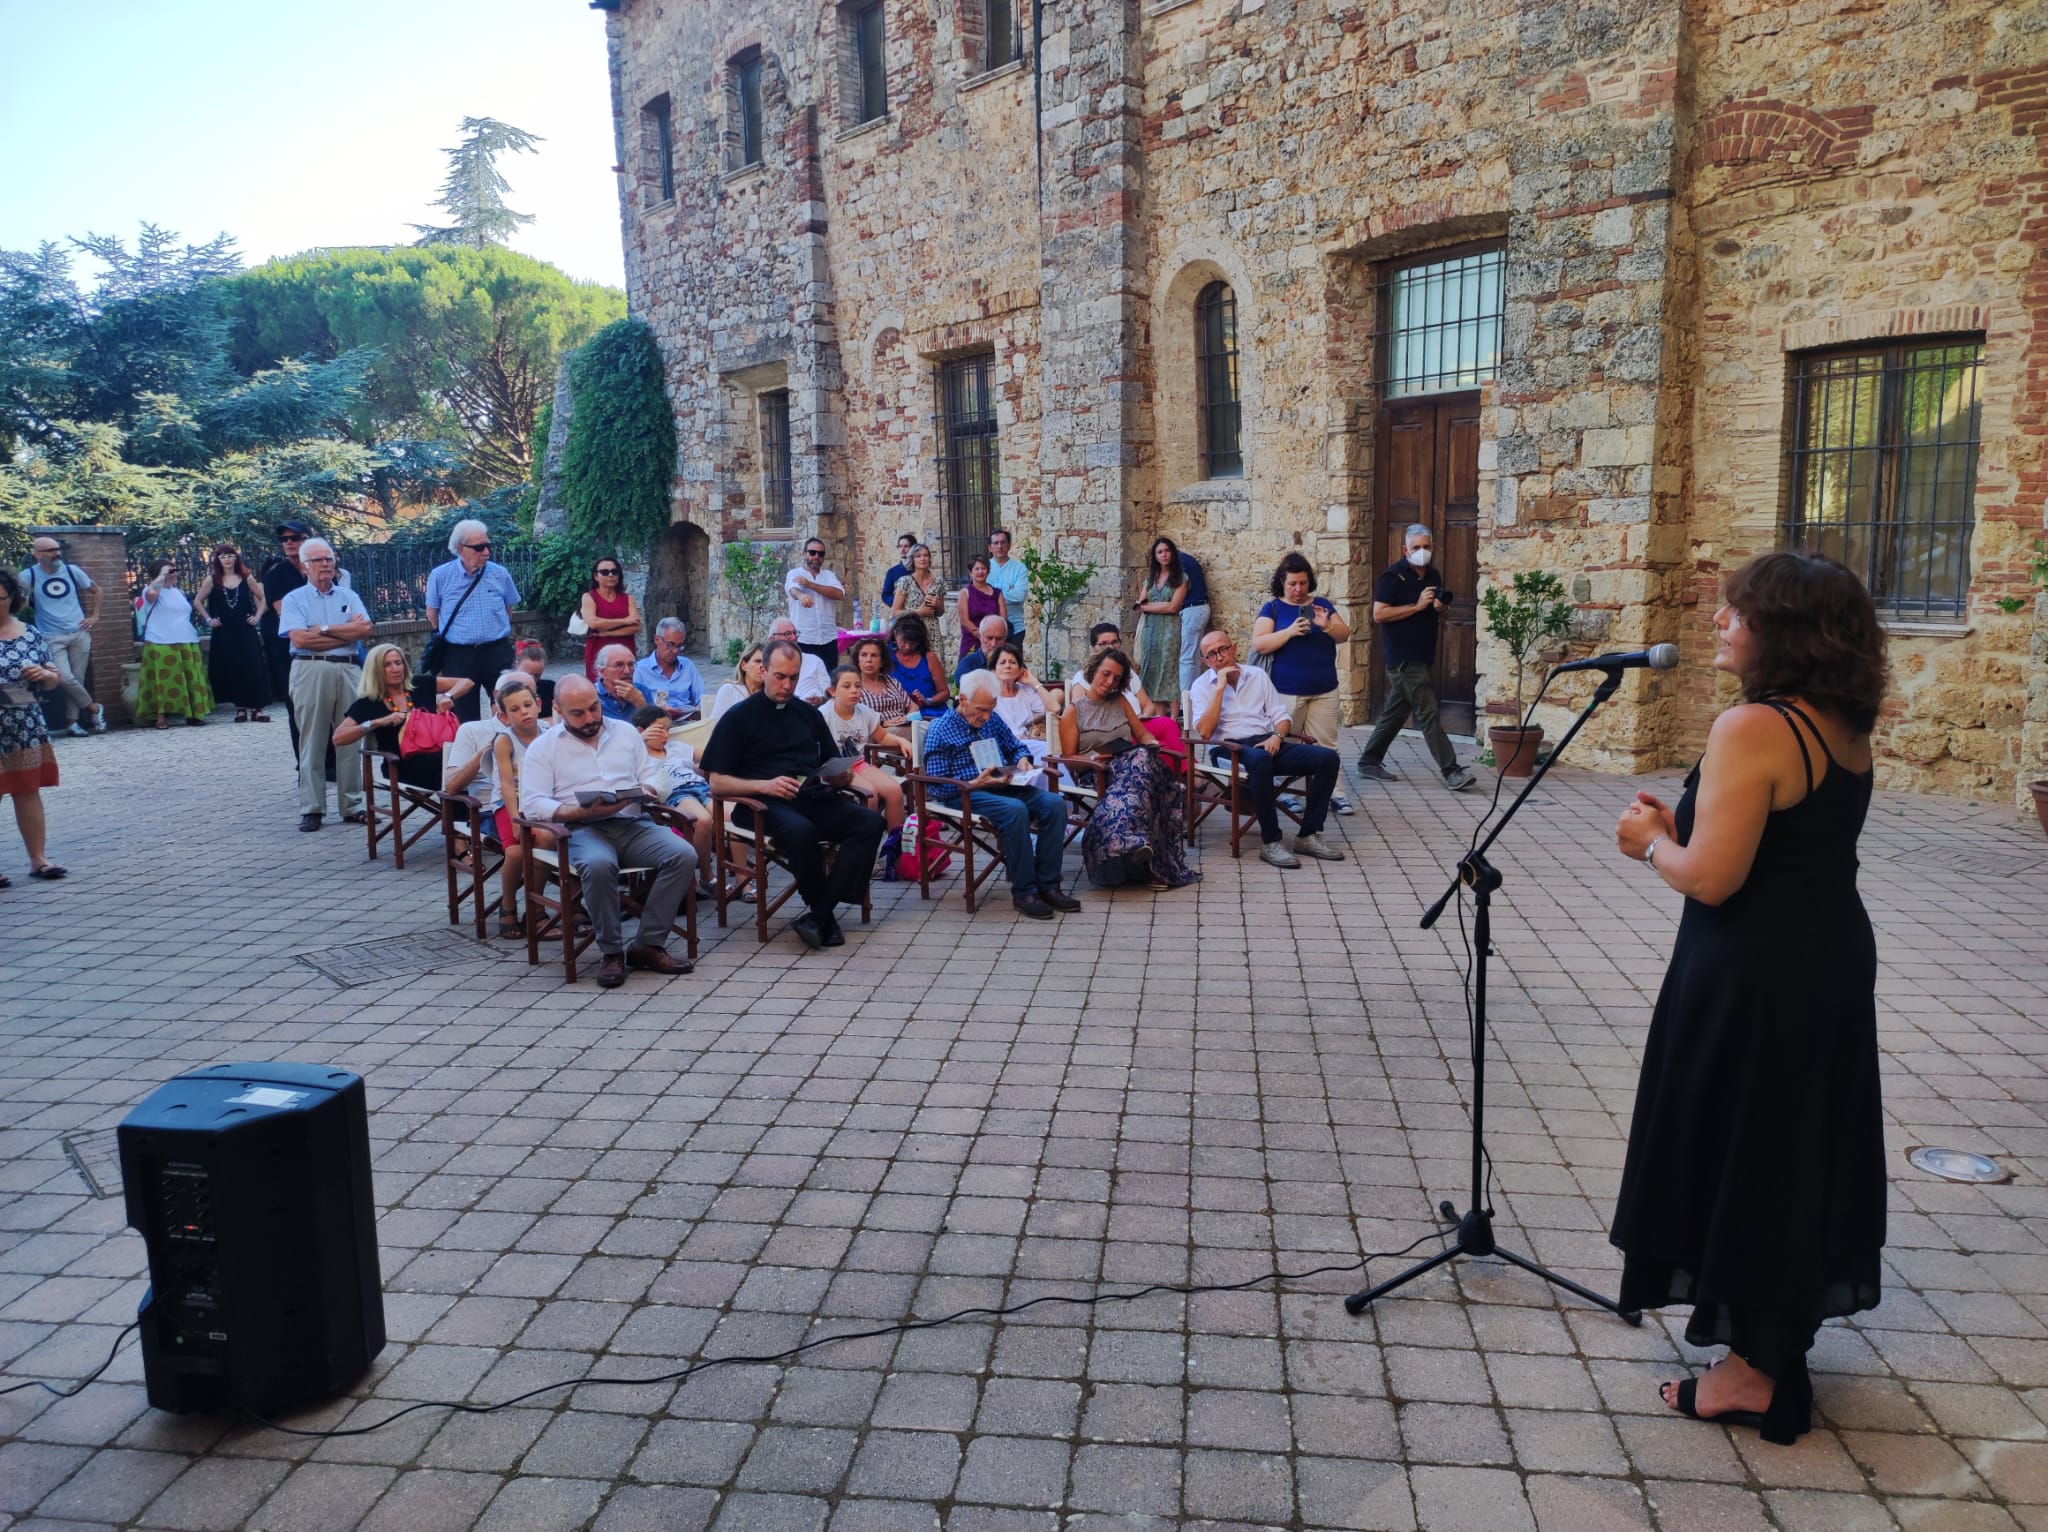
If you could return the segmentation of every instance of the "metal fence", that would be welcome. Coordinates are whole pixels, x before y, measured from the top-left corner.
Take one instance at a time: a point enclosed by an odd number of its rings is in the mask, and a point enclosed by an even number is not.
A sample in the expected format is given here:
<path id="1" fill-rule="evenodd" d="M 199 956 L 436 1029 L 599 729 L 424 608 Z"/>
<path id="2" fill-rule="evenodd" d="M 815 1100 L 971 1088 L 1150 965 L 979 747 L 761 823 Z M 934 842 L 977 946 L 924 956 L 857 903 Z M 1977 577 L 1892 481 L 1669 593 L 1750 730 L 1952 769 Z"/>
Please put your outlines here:
<path id="1" fill-rule="evenodd" d="M 429 544 L 357 543 L 337 545 L 340 567 L 347 572 L 350 584 L 379 623 L 425 619 L 425 582 L 431 569 L 451 557 L 444 547 Z M 194 593 L 207 571 L 208 556 L 202 549 L 182 547 L 170 556 L 154 555 L 146 559 L 131 548 L 126 559 L 132 591 L 140 589 L 166 561 L 174 565 L 187 594 Z M 507 568 L 523 592 L 531 582 L 536 558 L 531 543 L 494 547 L 493 557 Z M 255 560 L 243 555 L 257 574 L 270 555 Z"/>

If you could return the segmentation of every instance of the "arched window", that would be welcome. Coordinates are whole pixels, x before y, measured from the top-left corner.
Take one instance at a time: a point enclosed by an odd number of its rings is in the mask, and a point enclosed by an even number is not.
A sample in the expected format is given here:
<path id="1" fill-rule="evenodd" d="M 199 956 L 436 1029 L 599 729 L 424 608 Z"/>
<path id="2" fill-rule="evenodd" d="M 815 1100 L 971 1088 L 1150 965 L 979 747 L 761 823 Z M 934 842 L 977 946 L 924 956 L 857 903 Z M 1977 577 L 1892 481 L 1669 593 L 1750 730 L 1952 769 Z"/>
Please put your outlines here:
<path id="1" fill-rule="evenodd" d="M 1243 476 L 1244 469 L 1241 442 L 1241 406 L 1234 293 L 1227 283 L 1215 280 L 1202 289 L 1195 302 L 1195 343 L 1199 396 L 1199 433 L 1202 476 L 1207 479 Z"/>

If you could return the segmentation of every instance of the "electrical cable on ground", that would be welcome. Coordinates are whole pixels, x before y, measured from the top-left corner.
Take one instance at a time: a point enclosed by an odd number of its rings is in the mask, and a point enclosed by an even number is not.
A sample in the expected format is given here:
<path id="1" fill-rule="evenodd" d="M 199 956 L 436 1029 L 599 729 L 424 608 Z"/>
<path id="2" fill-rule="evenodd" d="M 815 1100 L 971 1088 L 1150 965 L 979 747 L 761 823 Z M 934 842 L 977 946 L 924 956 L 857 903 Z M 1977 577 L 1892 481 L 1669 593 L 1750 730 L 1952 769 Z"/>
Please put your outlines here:
<path id="1" fill-rule="evenodd" d="M 36 1378 L 0 1387 L 0 1397 L 31 1388 L 39 1387 L 59 1398 L 71 1398 L 100 1377 L 112 1363 L 129 1334 L 138 1330 L 141 1322 L 139 1318 L 123 1328 L 116 1338 L 105 1361 L 90 1374 L 67 1387 Z"/>

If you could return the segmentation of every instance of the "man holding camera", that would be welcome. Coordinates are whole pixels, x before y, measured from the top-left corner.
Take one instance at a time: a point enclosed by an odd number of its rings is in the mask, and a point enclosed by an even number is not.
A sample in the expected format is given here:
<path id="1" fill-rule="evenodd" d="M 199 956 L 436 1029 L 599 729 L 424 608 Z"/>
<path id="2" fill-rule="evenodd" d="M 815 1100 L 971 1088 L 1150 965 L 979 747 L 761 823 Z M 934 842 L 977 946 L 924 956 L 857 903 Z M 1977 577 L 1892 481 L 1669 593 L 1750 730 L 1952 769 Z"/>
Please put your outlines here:
<path id="1" fill-rule="evenodd" d="M 1445 785 L 1455 791 L 1471 787 L 1476 777 L 1461 765 L 1441 725 L 1431 672 L 1438 648 L 1438 615 L 1453 597 L 1433 569 L 1433 536 L 1428 527 L 1417 522 L 1406 529 L 1404 558 L 1378 577 L 1374 590 L 1371 618 L 1380 625 L 1387 690 L 1382 712 L 1356 763 L 1359 774 L 1369 780 L 1394 781 L 1398 776 L 1382 763 L 1385 753 L 1411 715 L 1440 770 Z"/>

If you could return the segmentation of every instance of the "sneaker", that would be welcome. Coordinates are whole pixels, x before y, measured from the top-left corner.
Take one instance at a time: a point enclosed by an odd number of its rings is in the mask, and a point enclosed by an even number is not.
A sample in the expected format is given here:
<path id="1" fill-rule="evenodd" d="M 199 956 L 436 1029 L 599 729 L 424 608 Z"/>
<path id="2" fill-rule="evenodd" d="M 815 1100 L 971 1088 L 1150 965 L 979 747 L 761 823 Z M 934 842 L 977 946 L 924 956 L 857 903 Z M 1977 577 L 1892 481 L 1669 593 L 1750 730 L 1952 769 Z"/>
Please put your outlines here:
<path id="1" fill-rule="evenodd" d="M 1464 790 L 1474 785 L 1477 779 L 1469 769 L 1462 767 L 1457 767 L 1444 774 L 1443 780 L 1446 787 L 1456 791 Z"/>
<path id="2" fill-rule="evenodd" d="M 1326 861 L 1340 861 L 1345 859 L 1345 853 L 1327 845 L 1319 834 L 1307 834 L 1297 836 L 1294 843 L 1294 851 L 1300 855 Z"/>
<path id="3" fill-rule="evenodd" d="M 1055 912 L 1054 907 L 1035 892 L 1013 895 L 1013 905 L 1017 912 L 1027 918 L 1038 920 L 1048 920 L 1054 918 Z"/>
<path id="4" fill-rule="evenodd" d="M 1286 793 L 1278 796 L 1277 801 L 1281 807 L 1293 813 L 1298 814 L 1304 811 L 1306 806 L 1304 799 L 1299 794 Z"/>
<path id="5" fill-rule="evenodd" d="M 105 706 L 95 708 L 93 715 L 92 728 L 93 733 L 105 734 L 108 730 Z"/>
<path id="6" fill-rule="evenodd" d="M 79 722 L 73 721 L 64 732 L 67 737 L 78 738 L 88 738 L 90 731 Z"/>
<path id="7" fill-rule="evenodd" d="M 1356 762 L 1356 771 L 1360 777 L 1369 780 L 1393 782 L 1400 780 L 1399 776 L 1381 763 L 1362 754 Z"/>
<path id="8" fill-rule="evenodd" d="M 1078 912 L 1082 908 L 1080 900 L 1065 892 L 1058 884 L 1040 891 L 1040 897 L 1055 910 L 1062 913 Z"/>
<path id="9" fill-rule="evenodd" d="M 1286 869 L 1300 868 L 1302 864 L 1298 857 L 1279 841 L 1263 844 L 1259 856 L 1259 860 L 1271 866 Z"/>
<path id="10" fill-rule="evenodd" d="M 1330 808 L 1335 814 L 1346 816 L 1351 815 L 1354 811 L 1349 799 L 1340 794 L 1333 794 L 1330 800 Z"/>

